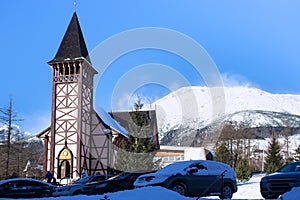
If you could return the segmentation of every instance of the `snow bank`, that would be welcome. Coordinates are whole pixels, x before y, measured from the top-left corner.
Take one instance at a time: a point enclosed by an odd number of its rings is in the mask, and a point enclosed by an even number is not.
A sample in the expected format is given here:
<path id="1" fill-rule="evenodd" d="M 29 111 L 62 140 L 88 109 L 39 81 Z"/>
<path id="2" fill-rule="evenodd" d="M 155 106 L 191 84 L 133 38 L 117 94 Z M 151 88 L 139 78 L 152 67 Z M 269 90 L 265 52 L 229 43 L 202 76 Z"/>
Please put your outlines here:
<path id="1" fill-rule="evenodd" d="M 293 187 L 291 191 L 286 193 L 282 195 L 280 199 L 285 200 L 299 200 L 300 198 L 300 187 L 295 187 L 294 189 Z"/>
<path id="2" fill-rule="evenodd" d="M 260 174 L 256 174 L 251 177 L 247 182 L 242 184 L 238 184 L 238 190 L 237 192 L 233 194 L 233 198 L 231 199 L 263 199 L 263 198 L 260 193 L 260 179 L 266 175 L 262 173 Z"/>
<path id="3" fill-rule="evenodd" d="M 34 200 L 70 200 L 68 199 L 77 200 L 104 200 L 106 195 L 106 200 L 155 200 L 194 200 L 197 198 L 188 198 L 180 195 L 174 191 L 168 190 L 162 187 L 152 187 L 150 186 L 148 187 L 139 188 L 132 190 L 121 191 L 113 193 L 109 193 L 102 195 L 98 195 L 88 196 L 84 195 L 59 197 L 41 198 L 34 198 Z M 233 199 L 235 200 L 256 199 L 254 200 L 263 199 L 260 194 L 259 185 L 260 180 L 263 174 L 259 174 L 254 176 L 247 182 L 243 184 L 239 184 L 237 193 L 233 194 Z M 300 187 L 294 188 L 290 191 L 281 196 L 281 200 L 298 200 L 300 196 Z M 205 200 L 220 199 L 217 197 L 207 197 L 203 198 L 198 199 L 200 200 Z M 12 200 L 8 199 L 3 198 L 0 200 Z"/>
<path id="4" fill-rule="evenodd" d="M 136 199 L 151 200 L 155 199 L 160 200 L 158 199 L 167 200 L 186 200 L 189 198 L 184 197 L 173 191 L 165 189 L 166 188 L 160 187 L 153 187 L 149 186 L 149 187 L 138 188 L 133 191 L 127 191 L 112 193 L 108 193 L 107 195 L 110 199 L 111 200 L 129 200 Z M 96 199 L 99 200 L 99 199 L 100 198 Z"/>

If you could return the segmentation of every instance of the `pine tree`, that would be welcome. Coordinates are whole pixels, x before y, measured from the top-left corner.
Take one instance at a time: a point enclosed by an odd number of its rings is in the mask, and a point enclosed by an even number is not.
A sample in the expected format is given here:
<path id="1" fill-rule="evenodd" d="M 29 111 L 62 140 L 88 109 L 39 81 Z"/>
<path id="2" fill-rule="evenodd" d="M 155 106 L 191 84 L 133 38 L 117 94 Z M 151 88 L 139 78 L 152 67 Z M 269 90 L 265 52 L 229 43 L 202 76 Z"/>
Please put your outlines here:
<path id="1" fill-rule="evenodd" d="M 142 101 L 140 96 L 138 94 L 136 102 L 134 103 L 134 107 L 135 111 L 140 111 L 144 105 L 144 103 Z"/>
<path id="2" fill-rule="evenodd" d="M 122 143 L 121 147 L 118 151 L 117 159 L 116 164 L 116 169 L 121 171 L 140 170 L 153 170 L 154 166 L 153 159 L 154 155 L 153 151 L 152 144 L 149 138 L 138 138 L 131 136 L 126 140 L 123 140 Z"/>
<path id="3" fill-rule="evenodd" d="M 236 168 L 235 170 L 236 172 L 236 176 L 238 180 L 245 180 L 249 178 L 250 174 L 251 173 L 249 168 L 248 161 L 245 159 L 241 159 L 238 163 Z"/>
<path id="4" fill-rule="evenodd" d="M 272 138 L 270 142 L 268 147 L 266 159 L 264 165 L 264 169 L 267 174 L 273 173 L 274 172 L 283 165 L 283 158 L 281 154 L 280 155 L 281 146 L 280 146 L 276 136 L 275 137 L 275 132 L 272 133 Z"/>
<path id="5" fill-rule="evenodd" d="M 215 154 L 215 160 L 221 162 L 225 163 L 230 165 L 231 161 L 231 154 L 230 152 L 225 145 L 226 144 L 223 144 L 217 148 Z"/>
<path id="6" fill-rule="evenodd" d="M 147 117 L 140 109 L 144 106 L 139 96 L 134 105 L 135 111 L 131 115 L 132 123 L 128 122 L 127 132 L 130 133 L 129 137 L 121 142 L 121 146 L 118 150 L 117 158 L 115 166 L 116 169 L 121 171 L 138 170 L 142 170 L 146 169 L 149 170 L 153 170 L 154 166 L 153 160 L 154 156 L 154 151 L 155 149 L 151 138 L 147 137 L 150 128 L 148 124 Z"/>

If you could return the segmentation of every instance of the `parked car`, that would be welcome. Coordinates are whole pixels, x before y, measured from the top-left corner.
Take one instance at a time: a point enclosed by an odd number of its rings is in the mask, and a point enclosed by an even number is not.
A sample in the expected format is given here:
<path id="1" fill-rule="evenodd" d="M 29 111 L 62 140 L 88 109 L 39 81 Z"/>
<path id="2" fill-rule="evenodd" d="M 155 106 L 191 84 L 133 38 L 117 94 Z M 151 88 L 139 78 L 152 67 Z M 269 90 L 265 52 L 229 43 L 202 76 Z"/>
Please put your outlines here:
<path id="1" fill-rule="evenodd" d="M 237 191 L 237 187 L 235 173 L 233 169 L 228 165 L 224 163 L 214 161 L 206 160 L 195 160 L 193 161 L 188 161 L 176 162 L 169 165 L 154 173 L 143 175 L 141 176 L 135 181 L 134 186 L 138 187 L 151 186 L 161 186 L 175 191 L 182 195 L 190 197 L 196 197 L 213 195 L 217 195 L 221 198 L 231 198 L 233 194 Z"/>
<path id="2" fill-rule="evenodd" d="M 75 195 L 82 194 L 83 188 L 85 184 L 93 182 L 100 182 L 112 177 L 112 175 L 96 174 L 94 175 L 88 176 L 77 180 L 73 182 L 70 184 L 59 187 L 57 187 L 53 193 L 53 196 L 70 196 Z"/>
<path id="3" fill-rule="evenodd" d="M 0 197 L 3 198 L 3 197 L 8 198 L 23 198 L 42 197 L 47 197 L 52 196 L 55 186 L 49 183 L 35 179 L 27 178 L 13 178 L 11 179 L 1 180 L 0 183 Z"/>
<path id="4" fill-rule="evenodd" d="M 117 175 L 112 177 L 105 181 L 85 184 L 83 188 L 83 194 L 89 194 L 87 195 L 97 194 L 101 194 L 109 192 L 114 192 L 123 190 L 132 189 L 134 188 L 133 184 L 136 179 L 141 175 L 148 173 L 152 173 L 154 171 L 129 171 L 127 172 L 123 172 Z"/>
<path id="5" fill-rule="evenodd" d="M 274 198 L 275 199 L 286 192 L 291 190 L 293 187 L 297 187 L 300 186 L 300 162 L 292 162 L 283 166 L 274 173 L 265 176 L 261 179 L 260 184 L 260 191 L 262 196 L 266 199 Z"/>

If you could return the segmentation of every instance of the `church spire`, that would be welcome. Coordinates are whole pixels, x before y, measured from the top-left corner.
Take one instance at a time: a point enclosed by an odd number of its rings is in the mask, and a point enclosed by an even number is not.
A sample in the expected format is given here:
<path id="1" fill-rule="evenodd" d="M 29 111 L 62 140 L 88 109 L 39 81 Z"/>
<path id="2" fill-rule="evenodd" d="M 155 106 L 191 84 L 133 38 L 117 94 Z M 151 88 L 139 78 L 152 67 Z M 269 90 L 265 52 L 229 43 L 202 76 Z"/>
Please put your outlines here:
<path id="1" fill-rule="evenodd" d="M 78 19 L 76 12 L 74 12 L 74 13 L 65 34 L 54 59 L 49 62 L 49 63 L 69 61 L 74 59 L 77 58 L 83 57 L 89 60 L 88 57 L 88 53 L 86 45 L 83 36 Z"/>

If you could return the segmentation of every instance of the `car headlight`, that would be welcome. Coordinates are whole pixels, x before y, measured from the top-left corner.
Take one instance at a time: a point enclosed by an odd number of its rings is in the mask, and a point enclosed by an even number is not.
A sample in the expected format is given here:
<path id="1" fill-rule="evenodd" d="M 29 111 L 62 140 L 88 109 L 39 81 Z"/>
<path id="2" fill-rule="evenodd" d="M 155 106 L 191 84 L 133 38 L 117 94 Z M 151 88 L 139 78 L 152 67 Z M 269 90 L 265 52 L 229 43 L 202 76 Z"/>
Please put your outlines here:
<path id="1" fill-rule="evenodd" d="M 137 182 L 139 183 L 144 182 L 149 182 L 155 178 L 155 176 L 147 176 L 139 178 Z"/>
<path id="2" fill-rule="evenodd" d="M 64 187 L 60 187 L 56 188 L 56 191 L 60 192 L 61 191 L 69 191 L 71 188 L 71 186 L 62 186 Z"/>
<path id="3" fill-rule="evenodd" d="M 107 186 L 107 183 L 101 183 L 103 184 L 96 185 L 95 188 L 102 188 Z"/>
<path id="4" fill-rule="evenodd" d="M 267 183 L 267 178 L 263 177 L 260 182 L 263 183 Z"/>

